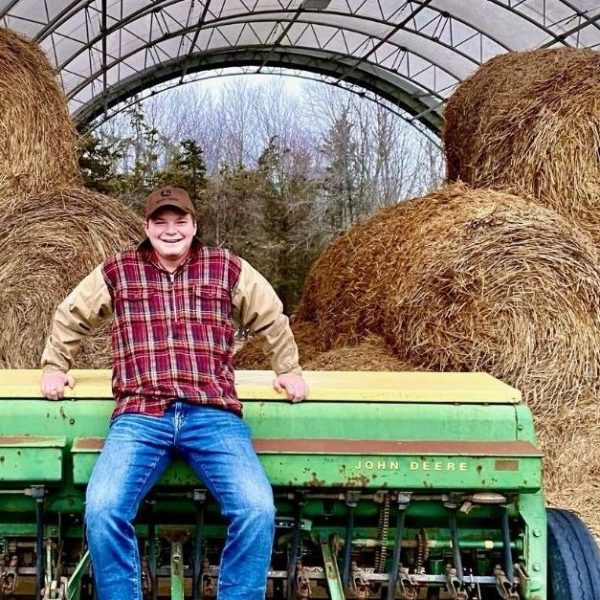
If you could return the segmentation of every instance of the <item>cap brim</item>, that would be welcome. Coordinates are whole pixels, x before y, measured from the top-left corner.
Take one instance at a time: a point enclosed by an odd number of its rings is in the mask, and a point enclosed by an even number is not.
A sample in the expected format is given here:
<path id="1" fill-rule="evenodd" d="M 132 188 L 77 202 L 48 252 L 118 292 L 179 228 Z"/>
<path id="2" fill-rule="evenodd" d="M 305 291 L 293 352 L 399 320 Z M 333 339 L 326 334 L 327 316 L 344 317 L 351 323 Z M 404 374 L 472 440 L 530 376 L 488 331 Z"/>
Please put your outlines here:
<path id="1" fill-rule="evenodd" d="M 174 199 L 166 199 L 158 203 L 154 206 L 152 210 L 146 213 L 146 218 L 150 217 L 154 214 L 159 210 L 168 207 L 175 208 L 186 214 L 192 214 L 191 211 L 178 201 Z"/>

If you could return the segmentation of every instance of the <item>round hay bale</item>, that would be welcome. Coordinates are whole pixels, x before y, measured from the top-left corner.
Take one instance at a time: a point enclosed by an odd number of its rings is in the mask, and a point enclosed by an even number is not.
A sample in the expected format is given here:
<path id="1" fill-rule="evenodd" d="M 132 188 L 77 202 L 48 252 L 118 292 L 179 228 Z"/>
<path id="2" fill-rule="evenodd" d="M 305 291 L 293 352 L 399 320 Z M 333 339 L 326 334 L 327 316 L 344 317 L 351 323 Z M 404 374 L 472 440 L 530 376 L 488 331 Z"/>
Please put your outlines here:
<path id="1" fill-rule="evenodd" d="M 403 210 L 404 202 L 378 212 L 365 221 L 357 224 L 330 244 L 314 263 L 307 275 L 301 297 L 294 316 L 300 320 L 314 322 L 320 345 L 327 350 L 336 347 L 359 344 L 367 333 L 381 331 L 381 293 L 390 286 L 385 273 L 378 268 L 382 261 L 397 263 L 400 259 L 405 236 L 402 227 L 388 228 L 387 223 Z"/>
<path id="2" fill-rule="evenodd" d="M 0 185 L 4 196 L 11 193 L 19 195 L 41 193 L 56 187 L 75 185 L 81 181 L 76 154 L 76 133 L 68 111 L 66 98 L 59 87 L 53 70 L 43 52 L 37 44 L 5 28 L 0 28 Z"/>
<path id="3" fill-rule="evenodd" d="M 344 346 L 335 348 L 317 355 L 307 362 L 304 366 L 307 370 L 344 371 L 413 371 L 412 366 L 396 357 L 393 351 L 381 336 L 370 334 L 358 344 L 353 346 Z"/>
<path id="4" fill-rule="evenodd" d="M 548 206 L 581 222 L 596 239 L 600 238 L 597 231 L 600 196 L 600 100 L 600 53 L 586 49 L 560 48 L 506 54 L 491 59 L 458 87 L 446 105 L 443 138 L 447 160 L 448 181 L 461 180 L 475 187 L 490 187 L 511 191 L 519 195 L 532 195 Z"/>
<path id="5" fill-rule="evenodd" d="M 3 307 L 3 326 L 0 335 L 0 367 L 5 368 L 39 368 L 41 354 L 48 334 L 52 316 L 57 306 L 77 283 L 108 256 L 139 241 L 144 230 L 141 219 L 117 200 L 85 189 L 67 188 L 58 191 L 19 199 L 4 198 L 0 215 L 0 302 Z M 108 368 L 110 364 L 109 340 L 105 329 L 91 336 L 74 362 L 78 368 Z"/>
<path id="6" fill-rule="evenodd" d="M 406 235 L 405 254 L 408 258 L 403 273 L 385 296 L 383 322 L 386 335 L 398 354 L 416 366 L 436 370 L 486 371 L 521 389 L 539 412 L 574 400 L 596 388 L 600 367 L 600 338 L 597 327 L 600 302 L 600 265 L 595 248 L 587 235 L 555 211 L 509 194 L 482 189 L 468 190 L 460 186 L 439 189 L 420 202 L 410 204 L 413 214 L 404 216 Z"/>
<path id="7" fill-rule="evenodd" d="M 312 269 L 305 294 L 314 293 L 310 306 L 319 331 L 337 331 L 360 340 L 367 331 L 383 335 L 398 357 L 418 369 L 449 371 L 486 371 L 521 389 L 537 411 L 577 400 L 578 396 L 596 388 L 600 369 L 600 337 L 597 329 L 600 301 L 600 268 L 597 253 L 588 235 L 559 214 L 534 202 L 505 193 L 484 189 L 471 189 L 459 184 L 439 189 L 425 197 L 397 204 L 354 228 L 332 246 L 337 257 L 328 256 L 329 247 Z M 350 257 L 338 256 L 349 248 Z M 341 298 L 347 289 L 349 297 Z"/>
<path id="8" fill-rule="evenodd" d="M 271 370 L 271 361 L 265 354 L 262 348 L 261 338 L 253 336 L 249 338 L 246 342 L 241 344 L 235 354 L 234 361 L 236 369 L 259 370 Z M 291 326 L 299 351 L 300 363 L 302 366 L 316 354 L 320 352 L 324 349 L 320 341 L 320 336 L 314 324 L 309 322 L 303 322 L 292 319 Z"/>
<path id="9" fill-rule="evenodd" d="M 544 455 L 544 490 L 547 501 L 550 506 L 572 510 L 581 516 L 596 536 L 600 538 L 600 407 L 597 397 L 592 396 L 584 399 L 575 407 L 563 407 L 549 418 L 536 418 L 536 429 L 539 445 Z"/>

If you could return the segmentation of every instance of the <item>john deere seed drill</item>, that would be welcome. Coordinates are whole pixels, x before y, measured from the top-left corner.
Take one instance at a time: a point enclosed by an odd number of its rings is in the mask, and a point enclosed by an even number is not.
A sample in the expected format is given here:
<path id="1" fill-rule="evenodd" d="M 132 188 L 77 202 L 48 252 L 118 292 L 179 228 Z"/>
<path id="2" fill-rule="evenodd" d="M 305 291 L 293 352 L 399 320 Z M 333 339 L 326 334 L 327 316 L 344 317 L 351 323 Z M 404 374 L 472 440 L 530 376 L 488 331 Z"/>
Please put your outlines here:
<path id="1" fill-rule="evenodd" d="M 531 414 L 516 390 L 484 374 L 307 372 L 311 392 L 310 399 L 298 405 L 287 404 L 271 387 L 272 373 L 238 372 L 238 388 L 257 451 L 273 486 L 277 505 L 276 534 L 267 590 L 268 599 L 489 600 L 600 600 L 599 550 L 584 525 L 570 512 L 546 509 L 542 489 L 542 457 L 536 446 Z M 83 526 L 85 488 L 106 434 L 113 405 L 108 371 L 73 371 L 78 384 L 67 399 L 56 402 L 40 399 L 37 371 L 1 371 L 0 382 L 0 598 L 93 600 L 94 589 Z M 175 462 L 143 504 L 136 521 L 142 565 L 142 585 L 146 599 L 214 599 L 225 526 L 217 505 L 187 465 Z"/>

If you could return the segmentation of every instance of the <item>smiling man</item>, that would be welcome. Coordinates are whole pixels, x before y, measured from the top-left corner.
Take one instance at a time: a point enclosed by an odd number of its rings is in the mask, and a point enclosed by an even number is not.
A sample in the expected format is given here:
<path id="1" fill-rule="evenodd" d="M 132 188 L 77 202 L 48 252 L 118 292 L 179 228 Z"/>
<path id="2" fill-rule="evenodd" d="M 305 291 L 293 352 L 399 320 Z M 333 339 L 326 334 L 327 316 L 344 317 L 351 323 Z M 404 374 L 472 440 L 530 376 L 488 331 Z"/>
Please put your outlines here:
<path id="1" fill-rule="evenodd" d="M 193 203 L 185 190 L 171 186 L 154 191 L 146 200 L 146 238 L 136 250 L 122 252 L 104 261 L 73 290 L 57 309 L 42 358 L 41 392 L 52 401 L 63 397 L 65 386 L 76 385 L 70 373 L 74 354 L 83 339 L 103 320 L 112 316 L 113 388 L 116 403 L 105 445 L 91 476 L 86 497 L 86 525 L 98 600 L 142 600 L 140 561 L 133 523 L 139 505 L 176 454 L 185 457 L 219 503 L 228 523 L 227 538 L 220 562 L 218 600 L 258 600 L 264 598 L 274 530 L 273 492 L 253 449 L 248 428 L 241 419 L 242 407 L 235 392 L 233 362 L 234 334 L 237 326 L 246 326 L 262 337 L 276 375 L 274 389 L 285 392 L 289 402 L 300 402 L 308 392 L 298 361 L 298 350 L 280 301 L 267 281 L 245 261 L 227 250 L 203 246 L 196 237 L 197 227 Z"/>

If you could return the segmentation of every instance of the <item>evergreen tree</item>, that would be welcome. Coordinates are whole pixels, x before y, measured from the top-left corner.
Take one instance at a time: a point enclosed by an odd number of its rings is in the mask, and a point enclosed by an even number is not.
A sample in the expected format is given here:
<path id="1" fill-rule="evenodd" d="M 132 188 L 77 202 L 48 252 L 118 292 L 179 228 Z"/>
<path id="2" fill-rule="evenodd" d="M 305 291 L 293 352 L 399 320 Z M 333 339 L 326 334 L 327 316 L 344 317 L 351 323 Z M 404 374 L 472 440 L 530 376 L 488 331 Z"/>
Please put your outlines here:
<path id="1" fill-rule="evenodd" d="M 122 143 L 117 140 L 105 140 L 90 131 L 81 135 L 78 150 L 78 160 L 85 186 L 90 189 L 107 194 L 114 194 L 116 186 L 117 164 L 123 153 Z"/>

